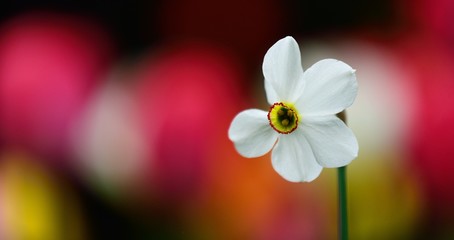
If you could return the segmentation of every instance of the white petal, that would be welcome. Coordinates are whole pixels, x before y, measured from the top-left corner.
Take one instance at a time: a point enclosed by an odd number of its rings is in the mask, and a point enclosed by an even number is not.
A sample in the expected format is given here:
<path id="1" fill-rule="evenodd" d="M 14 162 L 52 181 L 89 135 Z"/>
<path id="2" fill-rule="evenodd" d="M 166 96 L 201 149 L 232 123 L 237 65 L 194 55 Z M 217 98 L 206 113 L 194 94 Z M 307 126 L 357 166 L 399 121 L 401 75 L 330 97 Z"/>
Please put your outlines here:
<path id="1" fill-rule="evenodd" d="M 269 86 L 270 84 L 281 101 L 295 102 L 301 95 L 304 87 L 304 82 L 302 81 L 303 71 L 301 64 L 301 57 L 299 48 L 297 42 L 291 37 L 285 37 L 277 42 L 269 49 L 265 55 L 262 67 L 263 73 L 265 78 L 265 82 L 269 82 Z M 268 101 L 274 98 L 272 93 L 268 93 L 267 89 L 267 95 Z M 269 89 L 267 83 L 265 83 L 265 88 Z"/>
<path id="2" fill-rule="evenodd" d="M 308 142 L 300 130 L 297 130 L 290 134 L 280 136 L 275 148 L 272 153 L 272 164 L 274 169 L 285 179 L 292 182 L 309 182 L 318 177 L 322 170 L 322 167 L 317 162 L 310 146 Z"/>
<path id="3" fill-rule="evenodd" d="M 313 152 L 318 163 L 324 167 L 329 167 L 331 168 L 344 166 L 350 163 L 358 154 L 358 142 L 352 130 L 345 125 L 340 119 L 333 115 L 318 117 L 311 117 L 303 118 L 301 129 L 311 146 Z"/>
<path id="4" fill-rule="evenodd" d="M 270 127 L 267 117 L 267 112 L 256 109 L 250 109 L 241 112 L 234 118 L 230 126 L 228 133 L 230 140 L 234 142 L 235 147 L 240 154 L 245 157 L 258 157 L 263 155 L 270 151 L 274 145 L 277 139 L 278 133 Z"/>
<path id="5" fill-rule="evenodd" d="M 270 105 L 274 105 L 273 104 L 281 101 L 279 97 L 271 84 L 271 82 L 265 80 L 264 85 L 265 85 L 265 89 L 267 100 Z"/>
<path id="6" fill-rule="evenodd" d="M 316 63 L 304 72 L 303 78 L 306 83 L 303 93 L 296 103 L 296 106 L 303 116 L 308 115 L 315 115 L 320 116 L 338 113 L 348 107 L 351 106 L 357 94 L 358 85 L 356 79 L 355 71 L 348 65 L 341 61 L 333 59 L 325 59 Z"/>

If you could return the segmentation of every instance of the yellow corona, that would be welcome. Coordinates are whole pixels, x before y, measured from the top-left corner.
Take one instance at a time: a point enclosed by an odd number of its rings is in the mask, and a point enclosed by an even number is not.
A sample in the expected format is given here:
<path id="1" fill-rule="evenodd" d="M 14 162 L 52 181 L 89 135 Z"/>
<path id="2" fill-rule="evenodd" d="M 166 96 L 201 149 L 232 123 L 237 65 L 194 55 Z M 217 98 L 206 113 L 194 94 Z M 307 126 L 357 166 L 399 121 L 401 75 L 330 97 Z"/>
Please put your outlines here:
<path id="1" fill-rule="evenodd" d="M 284 134 L 288 134 L 294 131 L 298 126 L 299 116 L 296 110 L 292 104 L 290 104 L 279 102 L 280 103 L 275 103 L 271 106 L 267 116 L 270 124 L 273 129 L 279 133 Z"/>

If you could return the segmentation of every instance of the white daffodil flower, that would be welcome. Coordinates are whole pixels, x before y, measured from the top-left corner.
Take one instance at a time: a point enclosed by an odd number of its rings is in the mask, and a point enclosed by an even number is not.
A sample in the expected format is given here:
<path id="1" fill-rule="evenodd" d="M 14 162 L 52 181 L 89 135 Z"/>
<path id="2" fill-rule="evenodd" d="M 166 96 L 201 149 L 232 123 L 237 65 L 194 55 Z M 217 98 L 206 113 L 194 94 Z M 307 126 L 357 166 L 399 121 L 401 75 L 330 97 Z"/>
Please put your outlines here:
<path id="1" fill-rule="evenodd" d="M 319 176 L 323 167 L 332 168 L 344 166 L 350 163 L 358 155 L 358 143 L 354 134 L 336 114 L 351 106 L 357 94 L 358 87 L 354 70 L 344 62 L 332 59 L 325 59 L 318 62 L 305 71 L 302 70 L 300 51 L 297 42 L 291 37 L 285 37 L 274 44 L 265 55 L 262 68 L 265 79 L 265 86 L 267 101 L 271 106 L 268 112 L 256 109 L 251 109 L 240 112 L 233 120 L 228 132 L 230 140 L 234 142 L 235 147 L 242 156 L 250 158 L 264 155 L 274 147 L 272 154 L 272 164 L 274 169 L 285 179 L 292 182 L 310 182 Z"/>

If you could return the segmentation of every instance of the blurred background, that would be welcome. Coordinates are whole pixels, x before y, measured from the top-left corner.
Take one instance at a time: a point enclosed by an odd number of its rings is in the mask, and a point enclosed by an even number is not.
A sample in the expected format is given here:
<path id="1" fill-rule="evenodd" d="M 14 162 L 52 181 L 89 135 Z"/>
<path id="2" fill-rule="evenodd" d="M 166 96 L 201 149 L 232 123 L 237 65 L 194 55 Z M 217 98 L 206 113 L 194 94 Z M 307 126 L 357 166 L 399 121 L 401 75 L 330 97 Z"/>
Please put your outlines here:
<path id="1" fill-rule="evenodd" d="M 454 239 L 454 126 L 454 3 L 448 0 L 296 1 L 260 0 L 242 1 L 177 0 L 161 1 L 23 1 L 4 1 L 0 10 L 0 239 L 10 240 L 157 239 L 335 239 L 337 235 L 336 169 L 324 169 L 320 177 L 311 183 L 290 184 L 273 171 L 269 155 L 255 159 L 244 159 L 237 154 L 227 136 L 227 129 L 235 114 L 247 108 L 267 109 L 261 66 L 264 54 L 277 40 L 288 35 L 295 37 L 301 47 L 304 69 L 324 58 L 337 58 L 357 69 L 359 92 L 356 102 L 347 112 L 349 124 L 357 136 L 360 144 L 359 157 L 348 166 L 349 208 L 351 239 Z"/>

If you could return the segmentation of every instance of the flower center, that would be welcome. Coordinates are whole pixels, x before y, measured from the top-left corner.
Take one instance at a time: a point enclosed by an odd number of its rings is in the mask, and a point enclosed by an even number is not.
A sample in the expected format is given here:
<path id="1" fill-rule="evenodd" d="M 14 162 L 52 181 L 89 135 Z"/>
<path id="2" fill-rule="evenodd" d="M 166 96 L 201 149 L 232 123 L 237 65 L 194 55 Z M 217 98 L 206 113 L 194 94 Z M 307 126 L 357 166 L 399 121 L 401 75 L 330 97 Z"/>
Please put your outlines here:
<path id="1" fill-rule="evenodd" d="M 267 116 L 271 127 L 279 133 L 284 134 L 288 134 L 292 132 L 297 128 L 298 124 L 298 115 L 296 109 L 292 105 L 281 103 L 275 103 L 271 106 Z"/>

